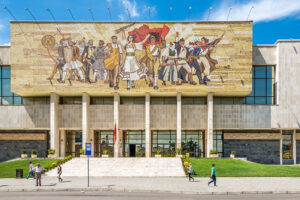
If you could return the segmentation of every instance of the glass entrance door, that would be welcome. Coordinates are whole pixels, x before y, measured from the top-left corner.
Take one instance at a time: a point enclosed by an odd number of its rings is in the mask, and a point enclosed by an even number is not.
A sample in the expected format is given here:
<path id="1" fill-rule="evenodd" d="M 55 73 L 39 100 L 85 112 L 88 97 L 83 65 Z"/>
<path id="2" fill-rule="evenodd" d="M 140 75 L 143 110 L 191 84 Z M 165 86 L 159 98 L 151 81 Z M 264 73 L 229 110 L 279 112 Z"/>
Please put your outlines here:
<path id="1" fill-rule="evenodd" d="M 282 159 L 287 160 L 293 159 L 293 130 L 283 130 L 282 133 Z"/>
<path id="2" fill-rule="evenodd" d="M 152 156 L 154 157 L 158 150 L 159 151 L 160 151 L 161 156 L 166 157 L 175 157 L 176 153 L 175 149 L 176 147 L 176 132 L 174 131 L 152 131 Z"/>
<path id="3" fill-rule="evenodd" d="M 204 131 L 182 131 L 182 135 L 181 139 L 182 143 L 182 153 L 184 154 L 188 153 L 190 157 L 201 157 L 201 158 L 205 157 L 204 150 Z"/>
<path id="4" fill-rule="evenodd" d="M 80 131 L 66 131 L 66 155 L 72 155 L 74 157 L 80 157 L 80 149 L 82 149 L 82 132 Z"/>
<path id="5" fill-rule="evenodd" d="M 96 131 L 94 132 L 95 150 L 95 156 L 100 157 L 104 154 L 108 154 L 110 158 L 114 156 L 114 140 L 113 131 Z"/>
<path id="6" fill-rule="evenodd" d="M 124 143 L 123 148 L 124 157 L 145 157 L 145 132 L 143 131 L 124 131 L 123 134 L 123 139 Z"/>

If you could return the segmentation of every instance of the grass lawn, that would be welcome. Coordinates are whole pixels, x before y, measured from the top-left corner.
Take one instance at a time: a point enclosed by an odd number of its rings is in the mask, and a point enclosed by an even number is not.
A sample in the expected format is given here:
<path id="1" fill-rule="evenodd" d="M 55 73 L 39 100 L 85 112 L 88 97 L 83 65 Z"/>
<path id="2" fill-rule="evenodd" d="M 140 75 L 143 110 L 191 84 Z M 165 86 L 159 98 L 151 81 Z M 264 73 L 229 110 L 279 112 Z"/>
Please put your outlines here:
<path id="1" fill-rule="evenodd" d="M 211 165 L 214 163 L 216 166 L 216 176 L 219 177 L 300 177 L 300 166 L 290 166 L 270 165 L 258 164 L 239 160 L 229 159 L 192 159 L 192 158 L 187 161 L 191 162 L 196 173 L 195 177 L 196 176 L 201 177 L 209 177 L 210 173 Z"/>
<path id="2" fill-rule="evenodd" d="M 0 164 L 0 178 L 15 178 L 16 176 L 16 169 L 23 169 L 23 178 L 26 178 L 27 174 L 28 176 L 29 166 L 29 161 L 32 161 L 33 164 L 40 163 L 42 167 L 45 167 L 52 164 L 52 163 L 57 161 L 61 159 L 28 159 L 26 160 L 18 160 L 9 162 L 1 163 Z"/>

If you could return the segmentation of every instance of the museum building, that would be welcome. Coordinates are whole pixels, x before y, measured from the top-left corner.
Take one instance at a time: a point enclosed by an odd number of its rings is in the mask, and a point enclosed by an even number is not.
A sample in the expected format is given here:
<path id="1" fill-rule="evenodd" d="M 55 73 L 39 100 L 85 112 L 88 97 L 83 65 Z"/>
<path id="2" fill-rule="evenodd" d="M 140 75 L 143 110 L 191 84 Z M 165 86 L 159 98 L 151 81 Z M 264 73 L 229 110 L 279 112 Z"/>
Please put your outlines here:
<path id="1" fill-rule="evenodd" d="M 86 141 L 92 144 L 92 157 L 100 157 L 105 153 L 112 157 L 154 157 L 158 150 L 163 157 L 171 157 L 177 154 L 177 149 L 182 148 L 182 154 L 189 153 L 189 157 L 209 158 L 212 150 L 217 151 L 219 157 L 229 157 L 232 151 L 236 151 L 236 157 L 246 158 L 251 161 L 268 164 L 300 164 L 300 40 L 294 39 L 283 40 L 279 39 L 275 44 L 267 45 L 251 45 L 251 52 L 252 62 L 251 66 L 252 84 L 250 93 L 243 95 L 236 95 L 227 91 L 222 94 L 208 91 L 206 95 L 186 92 L 158 93 L 147 92 L 140 94 L 112 91 L 104 94 L 86 91 L 65 95 L 61 92 L 49 92 L 37 91 L 33 95 L 18 93 L 19 89 L 14 90 L 11 84 L 17 85 L 22 76 L 15 73 L 16 67 L 11 59 L 17 55 L 11 51 L 17 43 L 13 39 L 10 46 L 0 46 L 0 152 L 0 161 L 11 159 L 19 157 L 22 149 L 26 149 L 29 155 L 32 149 L 37 150 L 39 157 L 46 157 L 48 149 L 54 149 L 57 156 L 62 157 L 70 155 L 80 157 L 80 149 L 84 149 Z M 25 90 L 31 83 L 20 83 Z M 239 84 L 243 85 L 243 80 L 238 80 Z M 116 141 L 114 141 L 114 132 L 116 132 Z M 44 70 L 38 75 L 43 76 Z"/>

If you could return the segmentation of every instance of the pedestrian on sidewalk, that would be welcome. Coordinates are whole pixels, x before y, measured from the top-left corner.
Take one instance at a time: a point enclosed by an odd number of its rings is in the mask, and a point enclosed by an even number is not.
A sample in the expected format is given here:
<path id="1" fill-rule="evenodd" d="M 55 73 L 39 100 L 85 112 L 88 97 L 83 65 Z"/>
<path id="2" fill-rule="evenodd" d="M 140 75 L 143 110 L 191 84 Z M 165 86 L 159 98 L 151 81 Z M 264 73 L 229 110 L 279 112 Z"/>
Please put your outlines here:
<path id="1" fill-rule="evenodd" d="M 34 169 L 35 173 L 36 171 L 36 186 L 41 186 L 41 175 L 43 170 L 46 170 L 38 163 L 37 163 L 35 168 Z"/>
<path id="2" fill-rule="evenodd" d="M 216 175 L 215 164 L 212 164 L 211 173 L 210 178 L 212 179 L 209 183 L 208 181 L 208 185 L 209 187 L 210 183 L 214 182 L 214 186 L 216 186 Z"/>
<path id="3" fill-rule="evenodd" d="M 61 164 L 58 164 L 57 171 L 58 176 L 57 177 L 60 183 L 61 181 L 62 183 L 61 173 L 62 175 L 62 169 Z"/>
<path id="4" fill-rule="evenodd" d="M 29 169 L 28 176 L 26 178 L 27 180 L 30 176 L 31 174 L 35 180 L 34 168 L 33 170 L 34 166 L 30 160 L 29 165 Z"/>
<path id="5" fill-rule="evenodd" d="M 188 172 L 189 177 L 189 181 L 192 181 L 190 180 L 194 181 L 194 178 L 192 176 L 193 171 L 193 167 L 191 163 L 189 163 L 189 174 Z"/>

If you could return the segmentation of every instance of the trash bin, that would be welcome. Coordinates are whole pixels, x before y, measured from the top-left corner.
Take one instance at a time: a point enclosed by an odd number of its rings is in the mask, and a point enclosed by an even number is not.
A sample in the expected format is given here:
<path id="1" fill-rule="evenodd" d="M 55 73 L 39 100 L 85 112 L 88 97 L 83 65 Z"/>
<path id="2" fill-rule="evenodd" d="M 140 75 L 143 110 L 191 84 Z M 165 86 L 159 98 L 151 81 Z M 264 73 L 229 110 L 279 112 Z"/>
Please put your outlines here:
<path id="1" fill-rule="evenodd" d="M 16 169 L 16 178 L 23 178 L 23 169 Z"/>

